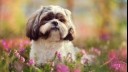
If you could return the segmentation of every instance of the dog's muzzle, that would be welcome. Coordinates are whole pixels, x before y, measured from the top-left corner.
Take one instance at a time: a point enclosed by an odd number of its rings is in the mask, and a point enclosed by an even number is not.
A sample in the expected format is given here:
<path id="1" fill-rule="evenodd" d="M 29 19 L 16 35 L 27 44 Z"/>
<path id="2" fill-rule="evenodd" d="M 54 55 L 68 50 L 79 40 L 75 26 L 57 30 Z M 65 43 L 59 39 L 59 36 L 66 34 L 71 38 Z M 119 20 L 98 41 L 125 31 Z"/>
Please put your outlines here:
<path id="1" fill-rule="evenodd" d="M 52 23 L 55 27 L 58 26 L 58 22 L 57 21 L 53 21 Z"/>
<path id="2" fill-rule="evenodd" d="M 55 27 L 53 27 L 49 30 L 55 30 L 55 31 L 59 30 L 58 26 L 58 22 L 57 21 L 53 21 L 51 24 Z"/>

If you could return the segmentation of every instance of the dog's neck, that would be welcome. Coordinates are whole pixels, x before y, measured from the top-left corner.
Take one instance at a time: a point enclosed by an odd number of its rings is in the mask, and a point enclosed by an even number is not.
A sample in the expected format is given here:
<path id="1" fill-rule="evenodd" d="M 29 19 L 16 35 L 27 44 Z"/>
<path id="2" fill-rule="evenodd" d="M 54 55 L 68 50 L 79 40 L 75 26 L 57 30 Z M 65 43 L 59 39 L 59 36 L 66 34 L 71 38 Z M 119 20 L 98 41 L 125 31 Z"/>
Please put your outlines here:
<path id="1" fill-rule="evenodd" d="M 40 46 L 39 48 L 43 47 L 43 49 L 54 49 L 55 48 L 56 49 L 62 47 L 65 43 L 69 43 L 70 41 L 67 40 L 63 41 L 65 40 L 53 41 L 41 39 L 36 40 L 38 41 L 34 41 L 33 39 L 32 44 L 32 45 L 35 44 L 33 45 Z"/>

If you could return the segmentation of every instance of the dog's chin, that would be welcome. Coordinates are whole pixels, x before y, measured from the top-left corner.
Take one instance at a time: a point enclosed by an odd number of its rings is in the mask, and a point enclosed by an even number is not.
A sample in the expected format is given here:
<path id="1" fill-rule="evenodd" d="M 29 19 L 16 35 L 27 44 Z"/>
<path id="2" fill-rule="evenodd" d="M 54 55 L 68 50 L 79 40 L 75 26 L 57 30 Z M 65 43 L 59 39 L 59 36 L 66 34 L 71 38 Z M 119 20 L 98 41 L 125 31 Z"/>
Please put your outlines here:
<path id="1" fill-rule="evenodd" d="M 48 41 L 55 42 L 62 40 L 61 39 L 61 34 L 59 28 L 55 27 L 53 28 L 52 28 L 48 31 L 47 32 L 48 36 L 46 40 Z M 49 34 L 48 35 L 48 33 L 49 33 Z"/>

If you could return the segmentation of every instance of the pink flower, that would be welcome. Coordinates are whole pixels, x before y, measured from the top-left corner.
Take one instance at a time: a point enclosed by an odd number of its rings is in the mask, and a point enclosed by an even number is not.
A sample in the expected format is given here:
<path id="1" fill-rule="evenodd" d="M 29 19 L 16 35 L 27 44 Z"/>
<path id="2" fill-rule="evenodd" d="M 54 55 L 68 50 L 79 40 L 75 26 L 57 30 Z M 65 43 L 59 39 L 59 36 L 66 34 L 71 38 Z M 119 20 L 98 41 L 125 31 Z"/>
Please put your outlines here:
<path id="1" fill-rule="evenodd" d="M 55 70 L 56 68 L 56 72 L 70 72 L 69 68 L 67 66 L 63 64 L 57 64 Z"/>
<path id="2" fill-rule="evenodd" d="M 127 72 L 127 64 L 124 62 L 117 60 L 113 60 L 110 64 L 110 68 L 114 70 L 116 72 Z"/>
<path id="3" fill-rule="evenodd" d="M 35 61 L 32 59 L 31 58 L 27 64 L 30 66 L 35 65 Z"/>
<path id="4" fill-rule="evenodd" d="M 111 62 L 109 64 L 111 69 L 112 69 L 116 72 L 127 72 L 127 63 L 126 63 L 122 61 L 121 60 L 119 57 L 118 53 L 116 51 L 112 50 L 109 54 L 108 57 L 110 61 L 111 59 Z M 120 53 L 120 52 L 119 51 L 119 53 Z"/>
<path id="5" fill-rule="evenodd" d="M 56 51 L 56 53 L 55 53 L 58 59 L 61 61 L 62 57 L 61 53 Z"/>
<path id="6" fill-rule="evenodd" d="M 26 48 L 19 48 L 18 50 L 20 54 L 24 53 L 25 49 Z"/>
<path id="7" fill-rule="evenodd" d="M 8 52 L 10 51 L 9 43 L 5 40 L 2 40 L 2 44 L 5 50 Z"/>
<path id="8" fill-rule="evenodd" d="M 20 55 L 16 50 L 14 53 L 14 54 L 19 60 L 21 56 Z"/>
<path id="9" fill-rule="evenodd" d="M 91 64 L 94 62 L 95 56 L 93 55 L 83 55 L 81 59 L 81 64 L 88 64 L 86 63 Z"/>
<path id="10" fill-rule="evenodd" d="M 117 55 L 116 51 L 113 50 L 109 52 L 108 56 L 109 60 L 114 59 L 118 59 L 118 55 Z"/>
<path id="11" fill-rule="evenodd" d="M 92 48 L 92 50 L 91 51 L 99 56 L 101 55 L 101 51 L 100 50 L 96 48 Z"/>
<path id="12" fill-rule="evenodd" d="M 83 48 L 81 51 L 82 55 L 85 55 L 86 53 L 86 52 Z"/>
<path id="13" fill-rule="evenodd" d="M 111 66 L 112 68 L 118 71 L 121 67 L 121 64 L 119 63 L 113 63 Z"/>
<path id="14" fill-rule="evenodd" d="M 20 60 L 23 64 L 25 62 L 25 58 L 24 57 L 20 57 Z"/>

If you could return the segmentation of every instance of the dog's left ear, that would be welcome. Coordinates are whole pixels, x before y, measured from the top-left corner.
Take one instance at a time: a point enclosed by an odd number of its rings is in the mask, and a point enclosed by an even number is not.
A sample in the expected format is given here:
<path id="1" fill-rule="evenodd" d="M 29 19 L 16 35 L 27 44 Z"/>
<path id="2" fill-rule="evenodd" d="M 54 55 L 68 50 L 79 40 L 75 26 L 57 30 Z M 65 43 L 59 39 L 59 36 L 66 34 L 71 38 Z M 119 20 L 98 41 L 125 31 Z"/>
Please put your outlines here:
<path id="1" fill-rule="evenodd" d="M 69 40 L 70 41 L 74 40 L 75 34 L 75 30 L 72 28 L 70 28 L 67 35 L 64 39 L 65 40 Z"/>
<path id="2" fill-rule="evenodd" d="M 70 26 L 67 36 L 63 39 L 65 40 L 69 40 L 70 41 L 74 40 L 76 33 L 74 25 L 72 22 L 71 15 L 71 11 L 67 10 L 69 9 L 64 9 L 65 13 L 67 17 L 68 19 L 69 17 L 68 21 L 69 19 L 70 24 L 71 28 Z"/>

